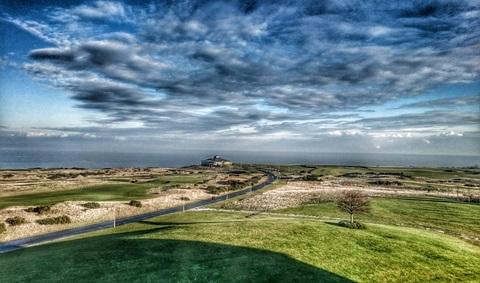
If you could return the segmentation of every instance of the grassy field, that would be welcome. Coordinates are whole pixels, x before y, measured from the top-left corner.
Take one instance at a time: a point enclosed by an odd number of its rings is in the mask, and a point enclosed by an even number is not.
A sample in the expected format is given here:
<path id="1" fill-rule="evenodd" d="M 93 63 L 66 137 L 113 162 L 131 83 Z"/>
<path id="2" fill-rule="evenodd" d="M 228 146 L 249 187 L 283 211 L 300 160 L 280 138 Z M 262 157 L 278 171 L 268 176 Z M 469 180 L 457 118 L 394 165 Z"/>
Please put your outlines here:
<path id="1" fill-rule="evenodd" d="M 228 213 L 203 211 L 172 215 L 83 236 L 76 239 L 35 247 L 0 255 L 0 278 L 2 282 L 30 282 L 34 281 L 63 282 L 67 281 L 78 282 L 232 282 L 348 282 L 354 281 L 373 282 L 479 282 L 480 248 L 446 235 L 415 229 L 370 224 L 366 230 L 353 230 L 320 221 L 252 215 L 235 212 Z"/>
<path id="2" fill-rule="evenodd" d="M 442 179 L 465 178 L 480 179 L 480 171 L 477 169 L 462 169 L 458 168 L 454 169 L 446 168 L 431 168 L 387 167 L 360 167 L 338 166 L 317 166 L 312 172 L 312 174 L 319 175 L 326 175 L 337 176 L 349 173 L 359 173 L 363 174 L 370 173 L 386 173 L 395 174 L 402 173 L 407 176 L 414 177 L 419 177 L 435 179 Z"/>
<path id="3" fill-rule="evenodd" d="M 480 244 L 480 240 L 473 240 L 476 237 L 480 237 L 480 205 L 456 202 L 444 199 L 430 198 L 371 198 L 371 210 L 369 213 L 357 215 L 357 219 L 364 222 L 371 222 L 392 225 L 425 228 L 441 231 L 458 236 L 462 235 L 472 239 L 473 242 Z M 324 203 L 307 205 L 274 211 L 283 213 L 298 214 L 336 218 L 347 218 L 346 214 L 338 209 L 333 201 Z"/>
<path id="4" fill-rule="evenodd" d="M 167 175 L 158 177 L 151 181 L 135 183 L 128 183 L 124 182 L 120 183 L 90 186 L 73 190 L 56 191 L 30 194 L 17 195 L 0 198 L 0 209 L 11 206 L 18 206 L 41 205 L 52 204 L 65 201 L 118 201 L 136 199 L 142 199 L 152 197 L 147 193 L 149 189 L 156 187 L 177 185 L 182 184 L 195 184 L 203 182 L 208 176 L 208 174 L 199 174 L 191 175 Z"/>

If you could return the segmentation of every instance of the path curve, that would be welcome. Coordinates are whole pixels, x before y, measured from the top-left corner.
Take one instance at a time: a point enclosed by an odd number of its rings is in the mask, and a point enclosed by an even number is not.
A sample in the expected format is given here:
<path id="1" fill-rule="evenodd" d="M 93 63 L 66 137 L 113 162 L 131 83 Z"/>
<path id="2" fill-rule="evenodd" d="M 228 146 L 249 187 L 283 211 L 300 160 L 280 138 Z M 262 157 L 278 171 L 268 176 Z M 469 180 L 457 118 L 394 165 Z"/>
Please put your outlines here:
<path id="1" fill-rule="evenodd" d="M 118 226 L 137 222 L 151 218 L 165 215 L 201 207 L 208 205 L 225 201 L 231 198 L 251 193 L 259 190 L 273 183 L 277 178 L 275 175 L 269 172 L 265 172 L 267 176 L 267 180 L 252 187 L 229 193 L 210 199 L 202 200 L 183 205 L 142 214 L 117 219 L 115 224 Z M 40 235 L 33 236 L 6 242 L 0 244 L 0 253 L 3 253 L 20 249 L 35 245 L 41 244 L 55 240 L 67 237 L 104 229 L 111 228 L 113 225 L 113 220 L 104 222 L 49 233 Z"/>

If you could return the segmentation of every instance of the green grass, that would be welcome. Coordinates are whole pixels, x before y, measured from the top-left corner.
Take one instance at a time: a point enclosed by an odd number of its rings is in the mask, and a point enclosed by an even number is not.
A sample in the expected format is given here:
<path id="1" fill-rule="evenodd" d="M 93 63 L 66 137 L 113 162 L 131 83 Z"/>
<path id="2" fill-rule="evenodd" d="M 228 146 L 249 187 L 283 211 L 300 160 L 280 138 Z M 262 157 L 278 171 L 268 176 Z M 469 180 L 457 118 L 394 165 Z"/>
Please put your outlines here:
<path id="1" fill-rule="evenodd" d="M 447 233 L 459 236 L 464 235 L 470 238 L 479 237 L 480 233 L 480 205 L 456 202 L 444 199 L 426 198 L 371 198 L 371 210 L 369 213 L 357 215 L 357 219 L 364 222 L 372 222 L 392 225 L 434 229 L 443 231 Z M 276 212 L 336 218 L 347 218 L 346 214 L 338 209 L 334 202 L 326 202 L 326 203 L 307 205 L 291 208 L 276 211 Z M 480 241 L 474 241 L 479 243 L 480 245 Z"/>
<path id="2" fill-rule="evenodd" d="M 85 187 L 71 190 L 57 191 L 28 194 L 17 195 L 0 198 L 0 209 L 12 206 L 20 206 L 43 205 L 52 204 L 65 201 L 118 201 L 136 199 L 143 199 L 153 197 L 148 194 L 148 190 L 155 187 L 188 184 L 194 184 L 203 182 L 210 175 L 204 174 L 189 175 L 169 175 L 161 176 L 151 181 L 136 183 L 123 183 L 105 184 Z"/>
<path id="3" fill-rule="evenodd" d="M 247 217 L 243 213 L 188 212 L 154 219 L 141 223 L 129 225 L 81 236 L 76 239 L 34 247 L 0 255 L 0 279 L 4 282 L 157 282 L 349 282 L 354 281 L 373 282 L 479 282 L 480 248 L 445 235 L 414 229 L 370 224 L 366 230 L 353 230 L 318 221 L 262 216 Z"/>
<path id="4" fill-rule="evenodd" d="M 312 173 L 316 175 L 324 175 L 337 176 L 349 173 L 360 173 L 364 174 L 368 172 L 379 173 L 402 173 L 407 176 L 434 179 L 438 179 L 445 180 L 443 179 L 463 178 L 480 179 L 480 171 L 477 169 L 464 169 L 426 168 L 393 167 L 359 167 L 351 166 L 353 167 L 345 166 L 318 166 Z"/>

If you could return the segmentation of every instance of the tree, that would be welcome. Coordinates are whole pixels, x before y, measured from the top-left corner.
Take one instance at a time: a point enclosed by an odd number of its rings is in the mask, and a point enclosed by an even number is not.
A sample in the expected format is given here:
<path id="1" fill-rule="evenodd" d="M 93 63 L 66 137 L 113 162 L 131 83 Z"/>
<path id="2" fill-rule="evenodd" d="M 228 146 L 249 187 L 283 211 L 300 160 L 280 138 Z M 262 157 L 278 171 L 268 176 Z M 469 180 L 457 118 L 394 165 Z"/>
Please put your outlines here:
<path id="1" fill-rule="evenodd" d="M 345 191 L 338 197 L 337 202 L 337 206 L 342 210 L 346 212 L 350 215 L 350 222 L 353 226 L 354 222 L 354 213 L 369 212 L 369 199 L 365 194 L 360 191 L 356 190 L 348 190 L 350 191 Z"/>

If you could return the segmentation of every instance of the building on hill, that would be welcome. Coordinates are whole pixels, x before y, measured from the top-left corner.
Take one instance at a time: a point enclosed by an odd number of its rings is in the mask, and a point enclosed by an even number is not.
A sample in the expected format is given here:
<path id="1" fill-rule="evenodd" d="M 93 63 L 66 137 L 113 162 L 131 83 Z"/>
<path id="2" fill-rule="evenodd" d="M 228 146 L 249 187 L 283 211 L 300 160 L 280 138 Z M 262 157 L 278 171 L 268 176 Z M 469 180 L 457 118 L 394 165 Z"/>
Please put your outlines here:
<path id="1" fill-rule="evenodd" d="M 208 166 L 219 167 L 228 166 L 233 164 L 231 161 L 224 159 L 217 155 L 216 155 L 211 158 L 205 159 L 201 161 L 201 165 L 204 166 Z"/>

